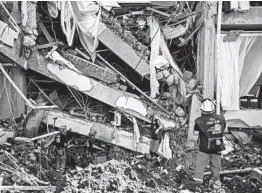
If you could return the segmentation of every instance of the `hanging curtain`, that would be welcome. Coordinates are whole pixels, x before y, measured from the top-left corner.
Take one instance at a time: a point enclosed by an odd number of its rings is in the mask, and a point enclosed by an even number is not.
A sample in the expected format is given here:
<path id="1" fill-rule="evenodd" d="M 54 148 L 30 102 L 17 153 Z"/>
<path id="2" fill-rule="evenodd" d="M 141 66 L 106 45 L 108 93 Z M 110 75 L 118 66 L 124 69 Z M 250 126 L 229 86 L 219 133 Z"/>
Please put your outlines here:
<path id="1" fill-rule="evenodd" d="M 244 96 L 248 94 L 260 76 L 262 72 L 262 37 L 256 37 L 255 36 L 253 45 L 246 55 L 242 72 L 240 78 L 240 96 Z"/>
<path id="2" fill-rule="evenodd" d="M 239 74 L 238 69 L 240 45 L 241 43 L 242 37 L 239 37 L 236 41 L 232 42 L 223 42 L 223 36 L 221 39 L 221 60 L 219 76 L 220 76 L 221 103 L 223 110 L 238 110 L 239 108 Z"/>
<path id="3" fill-rule="evenodd" d="M 239 36 L 237 40 L 228 42 L 223 42 L 223 35 L 221 38 L 221 56 L 220 72 L 219 74 L 221 82 L 221 102 L 223 110 L 239 110 L 239 98 L 246 95 L 250 90 L 253 86 L 257 80 L 260 74 L 262 69 L 260 63 L 260 53 L 262 49 L 259 49 L 261 44 L 261 36 Z M 256 48 L 253 46 L 256 45 Z"/>

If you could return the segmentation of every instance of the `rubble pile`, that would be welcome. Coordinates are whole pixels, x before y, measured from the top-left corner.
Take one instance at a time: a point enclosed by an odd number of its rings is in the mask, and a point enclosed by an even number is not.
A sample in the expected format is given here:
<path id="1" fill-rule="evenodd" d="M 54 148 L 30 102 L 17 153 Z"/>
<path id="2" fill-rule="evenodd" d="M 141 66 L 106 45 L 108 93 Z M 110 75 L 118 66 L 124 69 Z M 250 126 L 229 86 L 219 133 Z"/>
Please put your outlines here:
<path id="1" fill-rule="evenodd" d="M 223 177 L 222 180 L 223 183 L 232 193 L 237 192 L 241 193 L 248 192 L 260 192 L 261 185 L 261 181 L 256 180 L 258 179 L 253 178 L 252 172 L 250 173 L 243 173 L 244 168 L 261 168 L 261 143 L 259 140 L 255 139 L 249 144 L 245 144 L 234 143 L 234 151 L 224 156 L 224 160 L 223 158 L 222 161 L 223 170 L 236 170 L 235 174 L 230 174 Z"/>
<path id="2" fill-rule="evenodd" d="M 112 160 L 103 164 L 93 165 L 89 165 L 86 169 L 73 170 L 66 174 L 66 187 L 64 187 L 63 193 L 80 192 L 89 192 L 87 191 L 96 192 L 169 192 L 157 186 L 153 179 L 147 183 L 143 183 L 137 176 L 136 172 L 132 169 L 128 163 L 121 161 Z"/>
<path id="3" fill-rule="evenodd" d="M 247 191 L 255 193 L 260 186 L 258 180 L 251 177 L 250 171 L 245 174 L 247 168 L 259 168 L 262 164 L 262 151 L 259 144 L 241 145 L 234 144 L 234 150 L 223 157 L 223 170 L 236 169 L 235 173 L 224 174 L 222 184 L 208 183 L 211 179 L 207 173 L 203 187 L 196 187 L 192 180 L 197 148 L 190 148 L 186 146 L 189 127 L 189 112 L 193 96 L 201 100 L 202 95 L 197 77 L 197 32 L 202 28 L 202 11 L 196 9 L 202 7 L 201 2 L 178 1 L 168 2 L 128 3 L 75 1 L 55 2 L 0 3 L 0 25 L 7 26 L 2 30 L 0 52 L 10 61 L 14 60 L 17 65 L 26 70 L 24 78 L 30 80 L 27 87 L 19 88 L 0 63 L 2 73 L 23 100 L 26 109 L 18 120 L 12 115 L 13 120 L 7 120 L 1 117 L 0 144 L 0 182 L 1 188 L 13 188 L 17 191 L 47 191 L 43 188 L 49 188 L 51 192 L 138 192 L 226 192 L 239 193 Z M 150 152 L 152 139 L 156 138 L 153 132 L 155 120 L 158 124 L 160 144 L 155 156 Z M 10 104 L 11 113 L 14 107 Z"/>

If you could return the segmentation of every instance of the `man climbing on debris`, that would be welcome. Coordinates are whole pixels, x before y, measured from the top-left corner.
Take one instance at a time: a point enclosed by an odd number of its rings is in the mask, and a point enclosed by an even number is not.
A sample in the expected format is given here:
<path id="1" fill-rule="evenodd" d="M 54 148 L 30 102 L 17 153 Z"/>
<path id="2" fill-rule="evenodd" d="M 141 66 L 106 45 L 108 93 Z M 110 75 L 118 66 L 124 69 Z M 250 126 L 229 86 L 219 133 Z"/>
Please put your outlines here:
<path id="1" fill-rule="evenodd" d="M 223 137 L 224 131 L 226 124 L 224 117 L 220 115 L 215 114 L 215 105 L 212 100 L 208 99 L 204 99 L 201 104 L 201 109 L 200 107 L 202 113 L 201 117 L 197 118 L 195 121 L 194 133 L 196 134 L 199 133 L 199 150 L 196 161 L 195 166 L 195 170 L 194 181 L 201 184 L 203 183 L 204 170 L 206 166 L 210 163 L 210 167 L 213 177 L 212 182 L 220 182 L 221 157 L 221 153 L 224 149 Z"/>

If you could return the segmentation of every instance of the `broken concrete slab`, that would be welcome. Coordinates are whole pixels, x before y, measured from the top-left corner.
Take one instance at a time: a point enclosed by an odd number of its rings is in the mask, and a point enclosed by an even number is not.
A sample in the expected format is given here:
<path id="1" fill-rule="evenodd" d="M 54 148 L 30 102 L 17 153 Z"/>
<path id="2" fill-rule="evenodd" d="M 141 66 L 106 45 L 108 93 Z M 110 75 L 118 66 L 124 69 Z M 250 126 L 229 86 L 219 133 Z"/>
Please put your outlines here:
<path id="1" fill-rule="evenodd" d="M 93 79 L 85 76 L 74 71 L 68 68 L 59 69 L 59 65 L 52 62 L 50 62 L 40 55 L 39 58 L 33 56 L 28 62 L 29 68 L 46 76 L 57 81 L 68 85 L 85 94 L 94 98 L 111 106 L 119 109 L 127 113 L 147 122 L 151 122 L 146 116 L 148 113 L 147 105 L 142 102 L 139 97 L 131 93 L 125 92 L 112 88 Z M 163 118 L 162 116 L 159 116 L 165 126 L 166 122 L 170 127 L 170 125 L 175 127 L 175 124 L 173 120 Z M 120 102 L 125 101 L 126 103 Z"/>
<path id="2" fill-rule="evenodd" d="M 53 125 L 54 123 L 54 118 L 57 118 L 55 124 L 56 127 L 65 128 L 69 130 L 69 129 L 73 132 L 78 133 L 82 135 L 88 136 L 91 130 L 95 130 L 97 133 L 95 136 L 95 138 L 105 142 L 114 144 L 115 145 L 120 146 L 124 148 L 143 153 L 149 153 L 149 151 L 150 139 L 146 137 L 142 137 L 139 142 L 136 149 L 134 146 L 134 138 L 133 133 L 132 133 L 118 129 L 115 128 L 111 126 L 78 118 L 75 117 L 65 113 L 63 113 L 59 111 L 52 111 L 48 113 L 46 117 L 43 121 L 49 125 Z"/>
<path id="3" fill-rule="evenodd" d="M 102 31 L 100 35 L 98 37 L 99 40 L 113 52 L 125 62 L 133 69 L 137 71 L 143 77 L 149 74 L 149 64 L 138 56 L 132 47 L 131 47 L 125 42 L 117 35 L 112 32 L 109 28 L 106 28 L 106 29 Z"/>

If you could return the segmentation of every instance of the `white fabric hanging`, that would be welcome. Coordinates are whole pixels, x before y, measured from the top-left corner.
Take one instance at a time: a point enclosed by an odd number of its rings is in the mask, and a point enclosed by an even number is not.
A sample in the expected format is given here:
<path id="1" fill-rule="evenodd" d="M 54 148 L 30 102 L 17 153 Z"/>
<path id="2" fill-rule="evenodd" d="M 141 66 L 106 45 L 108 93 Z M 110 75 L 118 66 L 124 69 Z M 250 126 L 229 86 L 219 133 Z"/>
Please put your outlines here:
<path id="1" fill-rule="evenodd" d="M 167 131 L 164 135 L 164 136 L 160 144 L 160 146 L 158 150 L 158 153 L 164 156 L 165 158 L 170 159 L 172 158 L 172 151 L 169 144 L 170 140 L 170 137 L 168 132 Z"/>
<path id="2" fill-rule="evenodd" d="M 134 130 L 134 149 L 136 149 L 137 150 L 139 143 L 141 137 L 139 129 L 136 118 L 134 117 L 132 117 Z"/>
<path id="3" fill-rule="evenodd" d="M 72 46 L 75 32 L 76 26 L 76 22 L 74 18 L 72 9 L 70 3 L 67 1 L 63 1 L 61 7 L 61 23 L 62 29 L 67 39 L 68 45 L 71 46 Z"/>
<path id="4" fill-rule="evenodd" d="M 232 42 L 223 42 L 223 36 L 221 39 L 221 56 L 220 73 L 221 102 L 223 110 L 239 110 L 239 67 L 238 69 L 239 62 L 239 58 L 240 46 L 242 38 L 243 37 L 239 37 L 236 41 Z"/>
<path id="5" fill-rule="evenodd" d="M 256 82 L 260 75 L 262 71 L 261 59 L 262 59 L 262 36 L 246 36 L 240 35 L 236 41 L 227 42 L 223 42 L 223 35 L 221 38 L 221 55 L 220 74 L 219 72 L 221 83 L 221 102 L 223 110 L 239 110 L 239 97 L 247 95 Z"/>
<path id="6" fill-rule="evenodd" d="M 159 83 L 156 77 L 156 71 L 157 57 L 159 56 L 160 46 L 160 27 L 158 22 L 154 16 L 151 16 L 147 18 L 147 21 L 150 29 L 151 45 L 150 65 L 150 90 L 151 92 L 150 97 L 152 98 L 156 98 L 156 97 L 159 93 Z"/>
<path id="7" fill-rule="evenodd" d="M 82 44 L 85 49 L 89 52 L 94 53 L 98 45 L 98 36 L 106 27 L 103 25 L 99 25 L 101 16 L 101 11 L 100 7 L 97 3 L 89 1 L 73 1 L 69 2 L 63 2 L 61 9 L 61 22 L 63 31 L 67 38 L 69 46 L 72 46 L 74 34 L 76 29 L 78 30 L 79 37 Z"/>
<path id="8" fill-rule="evenodd" d="M 252 48 L 250 48 L 249 52 L 247 52 L 244 62 L 244 64 L 242 72 L 240 78 L 240 83 L 239 81 L 240 87 L 240 96 L 244 96 L 248 94 L 260 76 L 262 72 L 262 37 L 260 36 L 255 38 L 254 37 L 254 42 Z"/>

